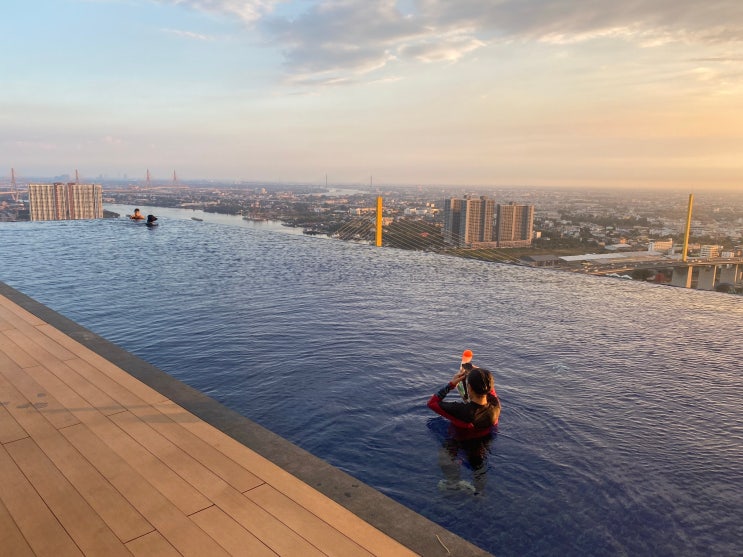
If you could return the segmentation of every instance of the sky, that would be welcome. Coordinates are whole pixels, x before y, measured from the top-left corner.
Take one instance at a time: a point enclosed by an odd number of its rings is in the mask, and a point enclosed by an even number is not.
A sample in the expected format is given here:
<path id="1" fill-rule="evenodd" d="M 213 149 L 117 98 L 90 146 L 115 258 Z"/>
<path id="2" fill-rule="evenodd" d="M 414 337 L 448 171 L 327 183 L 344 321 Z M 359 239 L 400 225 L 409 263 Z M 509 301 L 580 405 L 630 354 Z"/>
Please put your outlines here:
<path id="1" fill-rule="evenodd" d="M 0 180 L 8 179 L 12 167 L 17 177 L 70 175 L 144 180 L 148 168 L 153 179 L 201 179 L 344 184 L 439 185 L 718 189 L 743 189 L 743 3 L 739 0 L 12 0 L 3 0 L 0 54 Z"/>

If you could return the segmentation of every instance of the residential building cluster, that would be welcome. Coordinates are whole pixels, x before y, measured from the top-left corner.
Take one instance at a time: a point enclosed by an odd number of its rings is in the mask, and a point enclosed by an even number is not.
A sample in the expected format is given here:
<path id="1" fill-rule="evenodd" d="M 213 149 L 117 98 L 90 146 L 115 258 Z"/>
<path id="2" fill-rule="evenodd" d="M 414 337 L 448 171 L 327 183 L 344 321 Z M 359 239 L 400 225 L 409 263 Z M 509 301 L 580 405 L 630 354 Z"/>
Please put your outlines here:
<path id="1" fill-rule="evenodd" d="M 465 248 L 492 248 L 527 247 L 531 245 L 533 237 L 534 209 L 533 205 L 497 204 L 494 199 L 484 196 L 477 198 L 468 195 L 463 198 L 449 198 L 444 201 L 444 220 L 443 233 L 445 242 L 450 245 Z"/>

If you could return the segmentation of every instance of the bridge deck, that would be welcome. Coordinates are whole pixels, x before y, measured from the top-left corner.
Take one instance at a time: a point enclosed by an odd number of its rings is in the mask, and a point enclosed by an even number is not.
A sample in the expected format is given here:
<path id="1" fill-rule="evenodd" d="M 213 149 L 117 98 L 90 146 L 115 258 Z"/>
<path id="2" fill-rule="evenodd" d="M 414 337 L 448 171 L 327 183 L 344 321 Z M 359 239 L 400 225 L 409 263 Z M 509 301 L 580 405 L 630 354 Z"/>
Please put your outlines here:
<path id="1" fill-rule="evenodd" d="M 251 449 L 201 419 L 92 350 L 0 294 L 0 486 L 0 537 L 5 555 L 73 555 L 193 555 L 199 557 L 225 555 L 415 555 L 413 551 Z M 437 541 L 425 549 L 444 556 L 448 551 Z M 442 530 L 442 538 L 451 540 L 453 535 Z M 478 553 L 470 546 L 468 554 Z"/>

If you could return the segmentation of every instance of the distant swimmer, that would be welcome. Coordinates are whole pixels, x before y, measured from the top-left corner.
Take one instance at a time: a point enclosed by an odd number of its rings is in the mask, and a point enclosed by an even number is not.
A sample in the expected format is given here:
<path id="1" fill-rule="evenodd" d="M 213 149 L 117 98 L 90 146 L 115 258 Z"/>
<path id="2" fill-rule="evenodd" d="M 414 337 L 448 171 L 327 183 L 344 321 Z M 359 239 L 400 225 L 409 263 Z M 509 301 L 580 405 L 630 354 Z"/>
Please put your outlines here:
<path id="1" fill-rule="evenodd" d="M 140 220 L 144 220 L 145 217 L 141 213 L 139 208 L 135 208 L 134 212 L 132 215 L 128 215 L 131 220 L 136 220 L 136 221 Z"/>
<path id="2" fill-rule="evenodd" d="M 147 217 L 146 226 L 151 227 L 157 226 L 158 225 L 155 221 L 159 220 L 154 215 L 150 214 Z"/>

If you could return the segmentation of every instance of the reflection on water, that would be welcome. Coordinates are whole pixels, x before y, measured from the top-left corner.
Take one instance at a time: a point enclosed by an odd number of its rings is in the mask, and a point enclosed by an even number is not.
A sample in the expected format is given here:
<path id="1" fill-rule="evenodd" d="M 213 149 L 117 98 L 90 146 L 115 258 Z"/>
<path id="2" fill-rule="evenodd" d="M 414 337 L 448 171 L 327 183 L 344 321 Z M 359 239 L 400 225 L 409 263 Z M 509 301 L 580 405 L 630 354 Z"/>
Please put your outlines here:
<path id="1" fill-rule="evenodd" d="M 203 213 L 203 222 L 191 220 L 192 211 L 140 208 L 159 217 L 160 226 L 152 230 L 126 220 L 0 223 L 0 279 L 497 555 L 736 555 L 743 545 L 738 522 L 743 513 L 743 438 L 740 334 L 743 300 L 739 297 L 444 257 L 437 254 L 386 249 L 306 236 L 284 227 Z M 441 450 L 446 438 L 446 423 L 426 407 L 427 398 L 458 369 L 463 348 L 472 348 L 479 364 L 492 370 L 503 406 L 498 433 L 486 448 L 485 487 L 479 496 L 439 489 Z M 457 447 L 460 478 L 474 482 L 465 451 Z"/>
<path id="2" fill-rule="evenodd" d="M 470 492 L 476 496 L 482 495 L 485 491 L 487 479 L 488 456 L 493 440 L 494 434 L 490 434 L 484 437 L 476 438 L 460 438 L 454 429 L 450 428 L 448 434 L 444 439 L 438 457 L 438 462 L 444 477 L 439 483 L 439 489 L 443 491 L 461 491 Z M 470 482 L 462 477 L 463 467 L 471 471 L 472 481 Z"/>

